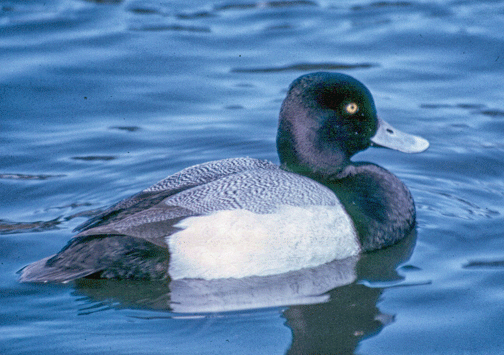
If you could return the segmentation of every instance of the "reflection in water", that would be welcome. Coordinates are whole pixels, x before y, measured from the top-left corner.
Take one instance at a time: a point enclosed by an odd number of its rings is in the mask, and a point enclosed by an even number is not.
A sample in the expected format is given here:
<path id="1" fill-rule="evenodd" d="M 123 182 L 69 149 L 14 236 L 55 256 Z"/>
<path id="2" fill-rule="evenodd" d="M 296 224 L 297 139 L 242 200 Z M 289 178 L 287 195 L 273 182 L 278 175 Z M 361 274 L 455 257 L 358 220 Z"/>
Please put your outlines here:
<path id="1" fill-rule="evenodd" d="M 236 279 L 236 278 L 210 280 L 198 279 L 180 279 L 166 282 L 140 282 L 134 281 L 98 279 L 81 279 L 76 282 L 78 293 L 83 293 L 96 300 L 113 304 L 118 301 L 124 306 L 129 306 L 161 310 L 168 310 L 178 313 L 201 313 L 234 311 L 283 306 L 321 303 L 329 300 L 328 292 L 338 287 L 352 283 L 356 280 L 356 264 L 359 257 L 353 256 L 342 260 L 338 260 L 313 268 L 294 271 L 278 275 L 260 277 L 256 276 Z"/>
<path id="2" fill-rule="evenodd" d="M 353 256 L 342 260 L 337 260 L 318 267 L 289 272 L 284 274 L 261 277 L 250 277 L 238 279 L 200 280 L 175 280 L 170 283 L 172 309 L 176 312 L 192 313 L 229 311 L 291 305 L 312 304 L 326 302 L 329 298 L 327 292 L 337 287 L 350 284 L 356 279 L 355 268 L 358 258 Z"/>
<path id="3" fill-rule="evenodd" d="M 353 284 L 348 286 L 336 289 L 330 292 L 331 302 L 321 304 L 290 307 L 284 314 L 288 325 L 293 331 L 293 340 L 288 354 L 353 354 L 361 338 L 367 337 L 380 331 L 385 324 L 381 320 L 392 317 L 381 315 L 376 305 L 382 289 L 369 288 L 363 285 Z"/>
<path id="4" fill-rule="evenodd" d="M 171 283 L 82 279 L 76 282 L 76 294 L 88 296 L 94 303 L 81 313 L 98 311 L 104 308 L 137 308 L 164 311 L 170 311 L 169 318 L 174 314 L 170 312 L 197 314 L 269 307 L 290 306 L 282 312 L 288 326 L 292 332 L 292 339 L 289 354 L 323 353 L 353 354 L 360 340 L 377 334 L 386 325 L 393 321 L 393 315 L 382 314 L 378 308 L 377 303 L 384 289 L 369 287 L 361 283 L 388 282 L 400 281 L 402 277 L 396 273 L 397 266 L 409 259 L 415 243 L 416 234 L 412 233 L 409 237 L 392 247 L 362 255 L 360 260 L 353 258 L 337 261 L 315 268 L 292 272 L 282 275 L 219 280 L 176 280 Z"/>
<path id="5" fill-rule="evenodd" d="M 288 354 L 354 354 L 359 341 L 379 333 L 383 327 L 393 322 L 394 316 L 381 313 L 376 305 L 383 291 L 383 288 L 368 287 L 358 282 L 346 286 L 333 289 L 329 293 L 330 301 L 326 303 L 290 307 L 284 313 L 288 325 L 293 331 L 293 340 Z M 414 233 L 396 245 L 385 249 L 363 255 L 357 266 L 358 281 L 383 282 L 399 281 L 403 278 L 396 271 L 397 265 L 404 262 L 411 256 L 417 235 Z"/>

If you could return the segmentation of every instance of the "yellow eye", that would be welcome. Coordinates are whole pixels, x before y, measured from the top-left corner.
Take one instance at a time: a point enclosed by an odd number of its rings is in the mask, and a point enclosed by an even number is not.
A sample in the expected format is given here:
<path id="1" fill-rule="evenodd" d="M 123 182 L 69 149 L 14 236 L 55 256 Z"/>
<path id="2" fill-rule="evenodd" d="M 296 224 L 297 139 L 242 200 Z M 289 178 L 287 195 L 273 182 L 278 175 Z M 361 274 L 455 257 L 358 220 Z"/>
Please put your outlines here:
<path id="1" fill-rule="evenodd" d="M 354 114 L 358 112 L 359 108 L 359 107 L 356 103 L 352 102 L 350 103 L 348 103 L 345 107 L 345 111 L 349 114 Z"/>

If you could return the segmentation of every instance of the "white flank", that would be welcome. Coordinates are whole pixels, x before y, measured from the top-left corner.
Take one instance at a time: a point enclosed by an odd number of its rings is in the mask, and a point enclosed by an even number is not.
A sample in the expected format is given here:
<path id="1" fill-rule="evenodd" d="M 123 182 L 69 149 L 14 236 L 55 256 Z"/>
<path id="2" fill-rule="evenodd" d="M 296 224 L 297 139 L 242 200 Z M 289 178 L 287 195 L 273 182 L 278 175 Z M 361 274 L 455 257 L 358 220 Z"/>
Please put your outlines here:
<path id="1" fill-rule="evenodd" d="M 273 275 L 320 265 L 331 261 L 348 257 L 359 253 L 360 247 L 352 221 L 342 206 L 314 206 L 304 207 L 282 206 L 273 214 L 259 214 L 244 210 L 232 210 L 220 211 L 206 216 L 190 217 L 181 222 L 176 226 L 184 229 L 166 238 L 170 252 L 169 274 L 172 279 L 195 278 L 207 279 L 232 278 Z"/>

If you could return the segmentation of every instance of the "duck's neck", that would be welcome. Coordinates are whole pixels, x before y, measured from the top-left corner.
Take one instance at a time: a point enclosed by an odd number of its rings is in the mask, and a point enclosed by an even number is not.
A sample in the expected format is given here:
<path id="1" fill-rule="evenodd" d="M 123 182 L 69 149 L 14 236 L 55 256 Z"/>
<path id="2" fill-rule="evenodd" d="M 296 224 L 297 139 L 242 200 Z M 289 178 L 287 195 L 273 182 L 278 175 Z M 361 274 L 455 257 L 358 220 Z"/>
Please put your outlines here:
<path id="1" fill-rule="evenodd" d="M 343 204 L 353 220 L 359 236 L 363 250 L 368 251 L 378 249 L 395 243 L 406 236 L 415 226 L 415 206 L 410 192 L 407 188 L 398 178 L 388 171 L 376 165 L 369 163 L 348 164 L 341 172 L 334 176 L 319 181 L 333 190 Z"/>
<path id="2" fill-rule="evenodd" d="M 336 176 L 342 173 L 344 169 L 350 162 L 346 156 L 338 147 L 326 146 L 321 144 L 317 145 L 303 144 L 303 142 L 314 140 L 309 135 L 314 133 L 310 130 L 306 130 L 297 134 L 300 136 L 305 135 L 302 140 L 283 135 L 280 132 L 277 139 L 277 148 L 282 168 L 289 171 L 304 175 L 316 180 L 323 180 L 328 176 Z"/>
<path id="3" fill-rule="evenodd" d="M 326 176 L 338 174 L 347 163 L 349 154 L 343 151 L 344 141 L 335 137 L 328 137 L 327 127 L 323 123 L 328 121 L 325 117 L 328 113 L 317 106 L 307 106 L 299 96 L 293 95 L 287 98 L 282 105 L 277 136 L 277 149 L 282 167 L 286 169 L 303 175 Z"/>

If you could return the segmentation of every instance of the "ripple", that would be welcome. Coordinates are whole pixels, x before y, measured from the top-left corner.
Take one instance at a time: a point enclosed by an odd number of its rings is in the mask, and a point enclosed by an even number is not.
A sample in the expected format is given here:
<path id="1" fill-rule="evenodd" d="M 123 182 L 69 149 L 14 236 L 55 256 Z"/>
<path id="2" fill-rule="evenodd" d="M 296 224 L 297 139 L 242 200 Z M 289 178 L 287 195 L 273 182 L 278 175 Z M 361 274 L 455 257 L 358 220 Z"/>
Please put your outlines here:
<path id="1" fill-rule="evenodd" d="M 425 104 L 420 104 L 420 108 L 432 109 L 445 108 L 458 108 L 470 110 L 482 109 L 485 108 L 485 104 L 471 103 L 462 103 L 454 104 L 434 103 L 429 103 Z"/>
<path id="2" fill-rule="evenodd" d="M 488 268 L 486 267 L 495 268 L 504 268 L 504 260 L 497 260 L 493 261 L 470 261 L 462 267 L 467 268 Z"/>
<path id="3" fill-rule="evenodd" d="M 238 73 L 270 73 L 292 71 L 301 71 L 324 70 L 340 70 L 359 69 L 376 67 L 376 64 L 366 63 L 349 64 L 341 63 L 301 63 L 280 67 L 249 68 L 235 68 L 231 70 L 231 72 Z"/>
<path id="4" fill-rule="evenodd" d="M 352 7 L 352 10 L 361 10 L 375 8 L 381 8 L 402 7 L 406 7 L 414 5 L 410 2 L 400 1 L 381 1 L 379 2 L 375 2 L 365 5 L 357 5 Z"/>
<path id="5" fill-rule="evenodd" d="M 208 18 L 215 17 L 217 16 L 216 12 L 225 11 L 258 9 L 273 8 L 288 8 L 303 6 L 318 6 L 317 2 L 311 1 L 301 0 L 299 1 L 265 1 L 246 3 L 245 4 L 231 3 L 215 6 L 211 11 L 201 10 L 190 12 L 181 12 L 175 16 L 179 19 L 186 20 Z"/>
<path id="6" fill-rule="evenodd" d="M 119 4 L 123 2 L 123 0 L 85 0 L 85 1 L 94 3 L 99 4 Z"/>
<path id="7" fill-rule="evenodd" d="M 472 127 L 467 124 L 463 123 L 453 123 L 455 124 L 451 124 L 448 126 L 458 129 L 468 129 Z"/>
<path id="8" fill-rule="evenodd" d="M 409 264 L 405 265 L 399 268 L 402 270 L 407 271 L 421 271 L 422 269 L 418 267 L 413 265 L 412 265 Z"/>
<path id="9" fill-rule="evenodd" d="M 176 17 L 183 20 L 198 19 L 215 17 L 216 15 L 210 12 L 206 11 L 196 11 L 198 12 L 181 13 L 177 14 Z"/>
<path id="10" fill-rule="evenodd" d="M 463 198 L 450 193 L 442 192 L 438 192 L 438 196 L 439 195 L 447 199 L 453 203 L 460 209 L 464 211 L 467 219 L 472 219 L 477 216 L 491 219 L 500 216 L 500 212 L 496 210 L 486 207 L 482 207 L 474 203 Z M 449 212 L 443 211 L 442 214 L 448 217 L 462 217 L 462 214 L 454 214 L 453 212 Z"/>
<path id="11" fill-rule="evenodd" d="M 504 117 L 504 111 L 498 110 L 481 110 L 480 113 L 487 116 L 496 117 Z"/>
<path id="12" fill-rule="evenodd" d="M 139 131 L 141 128 L 137 126 L 112 126 L 108 128 L 110 129 L 121 130 L 121 131 L 134 132 Z"/>
<path id="13" fill-rule="evenodd" d="M 278 30 L 289 30 L 294 28 L 295 27 L 289 24 L 280 24 L 278 25 L 274 25 L 266 27 L 265 30 L 273 31 Z"/>
<path id="14" fill-rule="evenodd" d="M 50 230 L 58 229 L 58 225 L 61 224 L 60 217 L 49 221 L 22 222 L 11 222 L 4 220 L 0 220 L 0 235 L 20 233 L 31 232 L 40 232 Z"/>
<path id="15" fill-rule="evenodd" d="M 420 108 L 429 109 L 463 109 L 472 111 L 472 113 L 480 114 L 496 118 L 504 117 L 504 110 L 487 108 L 484 104 L 474 103 L 460 103 L 456 104 L 434 103 L 423 103 L 425 104 L 420 104 Z"/>
<path id="16" fill-rule="evenodd" d="M 146 7 L 141 5 L 137 6 L 134 6 L 129 8 L 128 11 L 129 11 L 135 14 L 145 15 L 156 14 L 161 14 L 161 12 L 159 9 Z"/>
<path id="17" fill-rule="evenodd" d="M 136 31 L 168 31 L 189 32 L 206 33 L 210 33 L 211 31 L 209 27 L 189 26 L 184 26 L 174 24 L 176 25 L 156 25 L 144 26 L 131 28 L 131 30 Z"/>
<path id="18" fill-rule="evenodd" d="M 445 108 L 452 108 L 455 106 L 448 104 L 439 104 L 433 103 L 431 104 L 420 104 L 420 108 L 432 109 Z"/>
<path id="19" fill-rule="evenodd" d="M 4 179 L 25 180 L 45 180 L 55 178 L 65 177 L 66 175 L 63 174 L 53 175 L 40 174 L 36 175 L 18 174 L 14 174 L 4 173 L 0 175 L 0 179 Z"/>
<path id="20" fill-rule="evenodd" d="M 112 156 L 78 156 L 70 158 L 74 160 L 91 161 L 108 161 L 112 160 L 117 159 L 116 157 Z"/>
<path id="21" fill-rule="evenodd" d="M 318 6 L 318 3 L 311 1 L 302 0 L 298 1 L 273 1 L 259 2 L 243 4 L 227 4 L 215 7 L 215 11 L 234 10 L 243 10 L 261 8 L 283 8 L 287 7 L 308 6 Z"/>
<path id="22" fill-rule="evenodd" d="M 465 109 L 481 109 L 485 107 L 486 106 L 482 104 L 466 103 L 460 103 L 456 105 L 457 107 Z"/>

